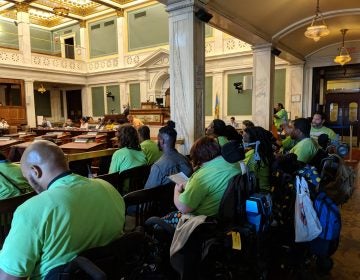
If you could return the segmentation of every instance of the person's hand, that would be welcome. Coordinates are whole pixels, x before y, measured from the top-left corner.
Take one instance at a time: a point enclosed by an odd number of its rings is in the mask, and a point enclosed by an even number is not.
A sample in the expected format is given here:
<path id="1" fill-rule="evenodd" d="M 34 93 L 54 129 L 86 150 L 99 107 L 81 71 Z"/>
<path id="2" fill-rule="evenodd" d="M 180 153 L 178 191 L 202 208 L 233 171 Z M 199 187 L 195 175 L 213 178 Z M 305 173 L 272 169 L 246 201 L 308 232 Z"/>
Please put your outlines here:
<path id="1" fill-rule="evenodd" d="M 182 193 L 185 189 L 185 183 L 180 183 L 182 184 L 177 184 L 175 185 L 175 189 L 178 193 Z"/>

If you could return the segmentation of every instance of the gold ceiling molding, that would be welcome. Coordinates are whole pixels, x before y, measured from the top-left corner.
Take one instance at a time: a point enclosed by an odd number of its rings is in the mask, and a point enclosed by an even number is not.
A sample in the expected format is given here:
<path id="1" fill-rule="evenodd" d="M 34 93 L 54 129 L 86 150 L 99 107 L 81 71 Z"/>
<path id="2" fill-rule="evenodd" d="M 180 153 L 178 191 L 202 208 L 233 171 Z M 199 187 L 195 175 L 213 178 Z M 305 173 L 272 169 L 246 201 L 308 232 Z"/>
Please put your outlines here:
<path id="1" fill-rule="evenodd" d="M 28 12 L 29 8 L 29 4 L 25 3 L 19 3 L 15 5 L 17 12 Z"/>
<path id="2" fill-rule="evenodd" d="M 114 0 L 112 1 L 122 5 L 135 1 L 133 0 Z"/>
<path id="3" fill-rule="evenodd" d="M 86 28 L 86 22 L 87 21 L 83 20 L 79 22 L 80 28 Z"/>

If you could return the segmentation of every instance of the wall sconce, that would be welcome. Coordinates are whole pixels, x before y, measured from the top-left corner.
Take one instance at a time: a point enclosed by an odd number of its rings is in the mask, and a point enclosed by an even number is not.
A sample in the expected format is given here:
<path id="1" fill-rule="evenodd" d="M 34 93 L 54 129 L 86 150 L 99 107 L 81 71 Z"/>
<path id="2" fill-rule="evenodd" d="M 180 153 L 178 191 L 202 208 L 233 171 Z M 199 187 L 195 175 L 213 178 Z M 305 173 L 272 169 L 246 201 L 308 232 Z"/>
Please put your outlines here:
<path id="1" fill-rule="evenodd" d="M 243 82 L 236 82 L 233 84 L 235 88 L 238 92 L 238 94 L 242 93 L 243 89 Z"/>
<path id="2" fill-rule="evenodd" d="M 112 101 L 114 101 L 115 97 L 116 96 L 112 95 L 112 92 L 108 91 L 106 93 L 106 97 L 108 98 L 112 98 Z"/>
<path id="3" fill-rule="evenodd" d="M 39 93 L 44 94 L 46 91 L 45 87 L 44 87 L 42 83 L 39 88 L 37 90 Z"/>

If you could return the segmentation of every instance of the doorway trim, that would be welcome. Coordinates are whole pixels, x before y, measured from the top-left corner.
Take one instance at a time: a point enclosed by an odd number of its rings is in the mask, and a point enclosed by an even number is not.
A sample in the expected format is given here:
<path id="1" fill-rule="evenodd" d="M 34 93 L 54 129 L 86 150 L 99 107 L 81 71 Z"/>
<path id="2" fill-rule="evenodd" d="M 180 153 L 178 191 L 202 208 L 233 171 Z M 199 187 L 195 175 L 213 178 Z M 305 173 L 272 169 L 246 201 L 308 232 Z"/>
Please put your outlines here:
<path id="1" fill-rule="evenodd" d="M 77 55 L 75 43 L 75 34 L 73 31 L 72 33 L 64 34 L 60 36 L 61 52 L 61 56 L 62 58 L 66 58 L 65 41 L 66 39 L 73 38 L 74 44 L 74 59 L 77 59 Z"/>

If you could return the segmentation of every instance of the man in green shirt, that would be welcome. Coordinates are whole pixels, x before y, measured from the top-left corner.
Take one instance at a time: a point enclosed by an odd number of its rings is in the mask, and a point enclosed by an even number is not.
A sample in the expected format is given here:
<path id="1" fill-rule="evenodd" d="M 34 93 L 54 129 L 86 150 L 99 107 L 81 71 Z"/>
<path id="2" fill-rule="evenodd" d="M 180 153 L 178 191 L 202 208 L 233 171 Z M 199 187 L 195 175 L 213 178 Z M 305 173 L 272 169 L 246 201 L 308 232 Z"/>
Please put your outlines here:
<path id="1" fill-rule="evenodd" d="M 324 114 L 320 112 L 316 112 L 313 116 L 312 121 L 312 125 L 310 133 L 310 137 L 317 141 L 318 141 L 318 137 L 322 134 L 324 134 L 328 135 L 329 139 L 333 141 L 336 140 L 337 140 L 338 136 L 333 130 L 325 126 L 324 127 L 325 118 Z"/>
<path id="2" fill-rule="evenodd" d="M 32 279 L 44 279 L 47 273 L 53 268 L 71 261 L 81 252 L 90 248 L 103 246 L 118 238 L 123 234 L 125 207 L 123 199 L 116 189 L 108 183 L 100 179 L 90 179 L 74 174 L 70 171 L 64 154 L 60 148 L 52 142 L 44 140 L 35 142 L 26 149 L 21 160 L 21 167 L 23 175 L 29 182 L 38 195 L 34 196 L 18 207 L 14 215 L 11 229 L 0 253 L 0 279 L 24 279 L 28 277 Z"/>
<path id="3" fill-rule="evenodd" d="M 310 138 L 310 134 L 311 124 L 307 119 L 303 118 L 298 118 L 292 122 L 289 126 L 291 130 L 290 134 L 291 138 L 295 140 L 297 144 L 289 152 L 297 155 L 297 159 L 305 163 L 309 163 L 313 158 L 316 154 L 319 148 L 317 142 Z"/>
<path id="4" fill-rule="evenodd" d="M 149 165 L 151 165 L 155 162 L 161 157 L 162 153 L 156 143 L 150 139 L 150 130 L 148 126 L 144 125 L 144 126 L 139 127 L 138 131 L 140 144 L 142 150 L 146 157 L 148 166 Z"/>
<path id="5" fill-rule="evenodd" d="M 281 125 L 287 122 L 288 120 L 288 116 L 287 112 L 284 108 L 283 104 L 282 103 L 278 103 L 276 108 L 275 108 L 277 112 L 274 115 L 274 123 L 275 127 L 279 130 L 281 129 Z"/>

